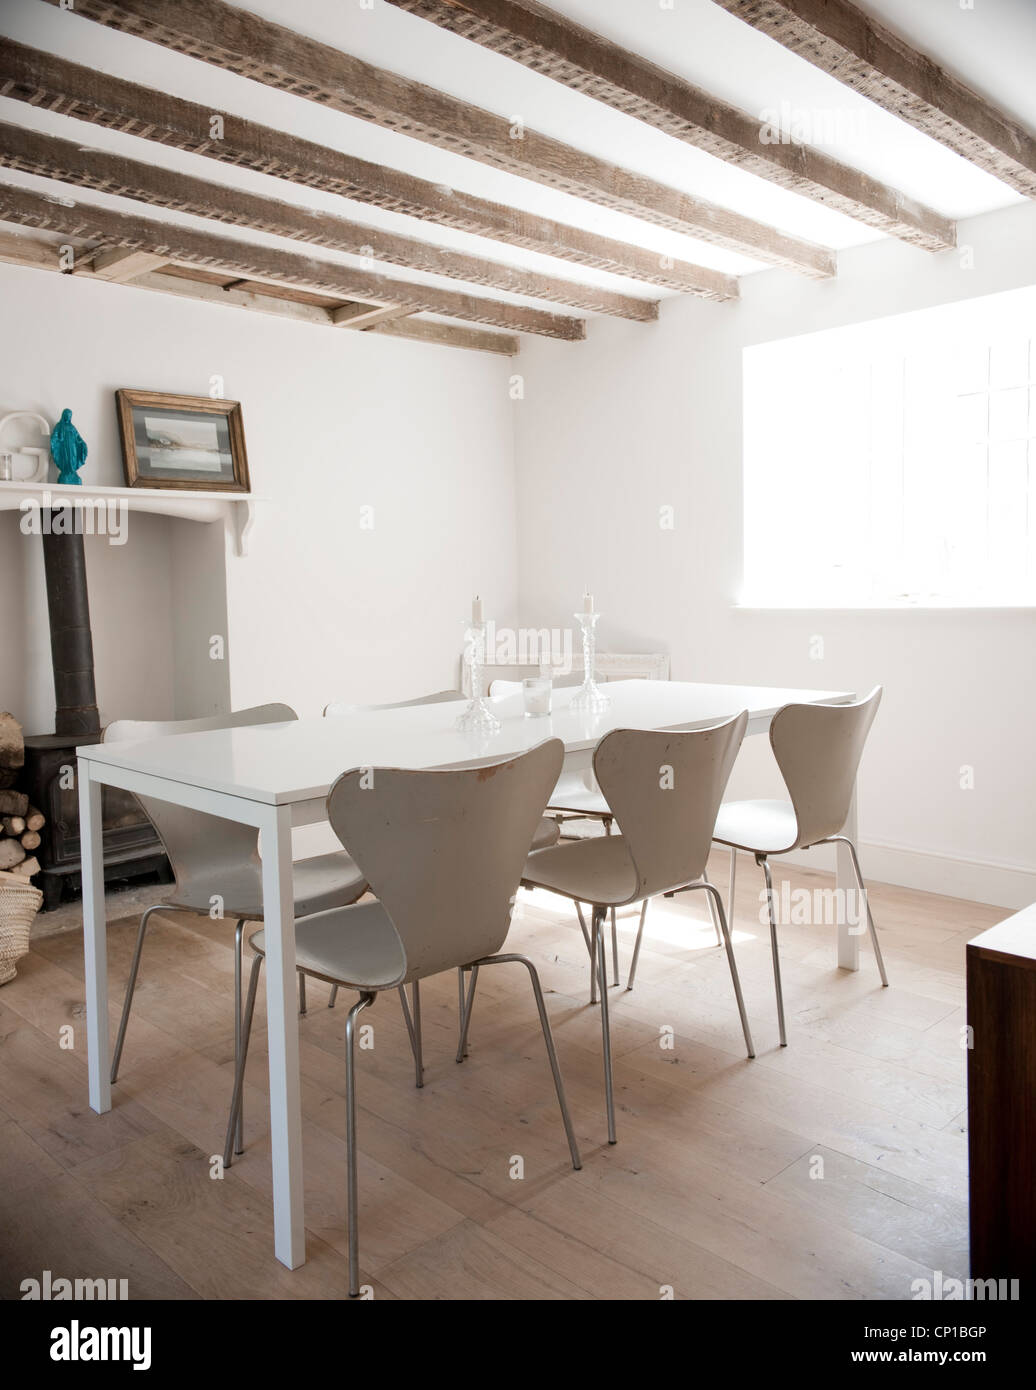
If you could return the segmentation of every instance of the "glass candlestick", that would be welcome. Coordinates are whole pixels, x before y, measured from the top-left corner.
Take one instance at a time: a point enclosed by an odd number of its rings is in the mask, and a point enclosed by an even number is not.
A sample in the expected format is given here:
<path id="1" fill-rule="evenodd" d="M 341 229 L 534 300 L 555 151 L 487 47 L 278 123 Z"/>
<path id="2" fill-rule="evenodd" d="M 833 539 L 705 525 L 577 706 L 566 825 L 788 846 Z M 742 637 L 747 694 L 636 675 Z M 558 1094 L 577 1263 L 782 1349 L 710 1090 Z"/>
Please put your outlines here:
<path id="1" fill-rule="evenodd" d="M 600 615 L 596 612 L 577 612 L 574 616 L 581 625 L 584 668 L 584 681 L 567 707 L 576 712 L 599 712 L 608 708 L 611 702 L 594 680 L 595 646 L 595 627 Z"/>
<path id="2" fill-rule="evenodd" d="M 487 735 L 498 733 L 501 727 L 500 721 L 490 710 L 482 693 L 482 683 L 486 633 L 486 623 L 470 624 L 465 634 L 464 654 L 469 668 L 471 692 L 471 699 L 466 709 L 458 718 L 455 726 L 459 731 Z"/>

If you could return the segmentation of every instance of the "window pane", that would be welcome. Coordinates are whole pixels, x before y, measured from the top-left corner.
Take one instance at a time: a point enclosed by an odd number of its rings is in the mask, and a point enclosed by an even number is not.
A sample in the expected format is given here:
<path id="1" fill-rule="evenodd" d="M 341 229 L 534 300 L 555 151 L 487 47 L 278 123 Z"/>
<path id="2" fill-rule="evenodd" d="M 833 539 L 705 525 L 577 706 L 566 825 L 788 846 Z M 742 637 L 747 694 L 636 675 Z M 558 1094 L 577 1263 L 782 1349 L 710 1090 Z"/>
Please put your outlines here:
<path id="1" fill-rule="evenodd" d="M 744 352 L 744 602 L 814 606 L 916 601 L 959 603 L 1033 602 L 1036 571 L 1036 343 L 1030 326 L 1036 321 L 1036 287 L 752 347 Z"/>

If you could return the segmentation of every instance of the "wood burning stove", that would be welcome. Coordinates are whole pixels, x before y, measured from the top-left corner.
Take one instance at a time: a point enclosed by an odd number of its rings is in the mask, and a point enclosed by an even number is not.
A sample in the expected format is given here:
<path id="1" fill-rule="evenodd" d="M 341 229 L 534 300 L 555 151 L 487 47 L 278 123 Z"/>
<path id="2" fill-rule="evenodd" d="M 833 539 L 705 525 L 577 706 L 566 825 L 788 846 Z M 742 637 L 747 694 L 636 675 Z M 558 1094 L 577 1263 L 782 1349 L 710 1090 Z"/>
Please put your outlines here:
<path id="1" fill-rule="evenodd" d="M 57 907 L 65 897 L 81 891 L 81 854 L 75 747 L 101 741 L 99 732 L 70 739 L 62 734 L 26 736 L 22 788 L 47 818 L 40 847 L 35 851 L 42 872 L 34 881 L 44 894 L 43 912 Z M 156 872 L 164 882 L 171 879 L 166 855 L 152 826 L 133 794 L 111 787 L 102 788 L 102 841 L 106 882 Z"/>
<path id="2" fill-rule="evenodd" d="M 68 891 L 81 890 L 80 838 L 75 746 L 101 741 L 100 722 L 96 703 L 92 643 L 83 536 L 72 527 L 42 527 L 42 532 L 56 703 L 54 734 L 26 736 L 23 790 L 48 819 L 36 854 L 42 868 L 37 882 L 44 894 L 43 911 L 56 907 Z M 105 882 L 155 872 L 167 881 L 171 876 L 162 844 L 135 797 L 118 789 L 105 786 L 102 795 L 102 836 Z"/>

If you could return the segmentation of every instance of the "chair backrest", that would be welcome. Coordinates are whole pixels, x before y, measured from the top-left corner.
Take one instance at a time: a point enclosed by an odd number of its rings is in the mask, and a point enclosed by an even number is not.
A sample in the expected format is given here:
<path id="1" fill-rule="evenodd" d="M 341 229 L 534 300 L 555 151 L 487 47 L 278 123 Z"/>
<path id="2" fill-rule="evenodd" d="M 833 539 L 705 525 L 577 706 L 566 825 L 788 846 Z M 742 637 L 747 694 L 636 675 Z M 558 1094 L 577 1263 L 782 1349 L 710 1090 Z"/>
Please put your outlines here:
<path id="1" fill-rule="evenodd" d="M 777 711 L 770 724 L 770 742 L 795 810 L 798 836 L 794 849 L 805 846 L 841 832 L 847 818 L 859 763 L 884 690 L 878 685 L 862 701 L 844 705 L 790 704 Z"/>
<path id="2" fill-rule="evenodd" d="M 697 880 L 705 870 L 716 820 L 723 794 L 747 725 L 747 711 L 706 729 L 688 731 L 615 730 L 600 741 L 594 753 L 594 774 L 616 819 L 637 875 L 637 898 L 661 893 Z"/>
<path id="3" fill-rule="evenodd" d="M 339 701 L 327 703 L 323 711 L 324 717 L 336 717 L 360 711 L 390 709 L 465 700 L 463 690 L 444 690 L 438 692 L 404 701 L 385 704 L 367 705 L 358 705 Z"/>
<path id="4" fill-rule="evenodd" d="M 507 935 L 513 902 L 536 828 L 563 763 L 564 744 L 554 738 L 512 759 L 490 765 L 452 770 L 357 769 L 344 773 L 332 787 L 327 800 L 330 823 L 393 922 L 406 955 L 406 980 L 422 978 L 497 952 Z"/>
<path id="5" fill-rule="evenodd" d="M 490 698 L 504 698 L 522 693 L 523 686 L 521 681 L 513 681 L 505 679 L 495 679 L 490 684 L 488 691 Z"/>
<path id="6" fill-rule="evenodd" d="M 163 843 L 181 895 L 213 884 L 233 870 L 239 880 L 243 866 L 250 864 L 259 873 L 258 833 L 255 828 L 149 797 L 137 797 L 139 802 Z M 225 714 L 180 720 L 158 721 L 119 720 L 108 725 L 102 735 L 102 742 L 139 741 L 165 736 L 291 721 L 298 717 L 292 708 L 283 704 L 268 704 Z M 215 885 L 204 896 L 220 890 Z"/>

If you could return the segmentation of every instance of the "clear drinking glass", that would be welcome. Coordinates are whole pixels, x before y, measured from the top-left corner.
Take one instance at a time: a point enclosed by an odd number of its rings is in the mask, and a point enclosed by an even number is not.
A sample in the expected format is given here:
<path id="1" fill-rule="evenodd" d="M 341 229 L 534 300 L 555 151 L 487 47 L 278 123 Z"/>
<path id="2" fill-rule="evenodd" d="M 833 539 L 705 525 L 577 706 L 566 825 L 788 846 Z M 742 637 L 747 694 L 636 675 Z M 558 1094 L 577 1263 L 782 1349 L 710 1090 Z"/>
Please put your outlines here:
<path id="1" fill-rule="evenodd" d="M 544 677 L 524 678 L 522 682 L 523 693 L 524 713 L 527 718 L 541 717 L 550 715 L 552 707 L 552 680 L 550 676 Z"/>

